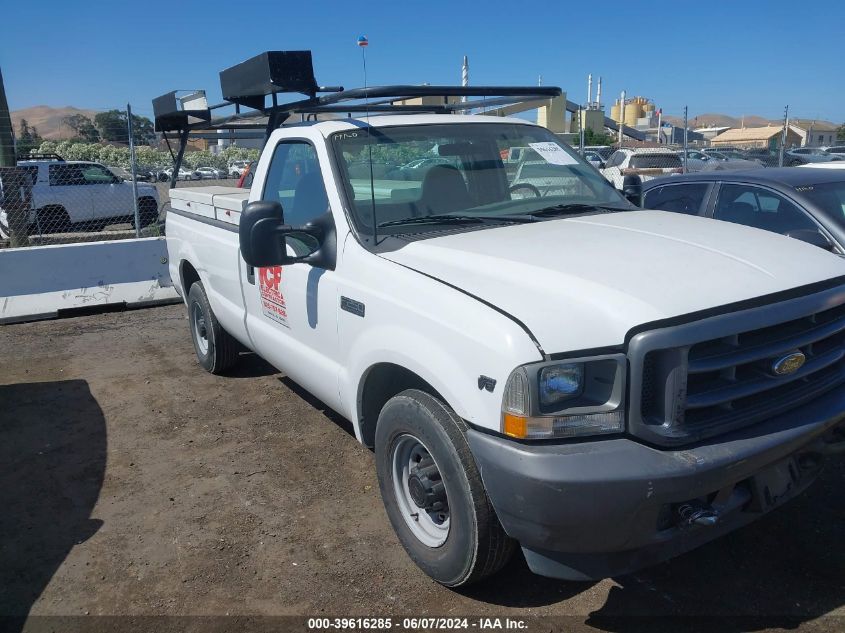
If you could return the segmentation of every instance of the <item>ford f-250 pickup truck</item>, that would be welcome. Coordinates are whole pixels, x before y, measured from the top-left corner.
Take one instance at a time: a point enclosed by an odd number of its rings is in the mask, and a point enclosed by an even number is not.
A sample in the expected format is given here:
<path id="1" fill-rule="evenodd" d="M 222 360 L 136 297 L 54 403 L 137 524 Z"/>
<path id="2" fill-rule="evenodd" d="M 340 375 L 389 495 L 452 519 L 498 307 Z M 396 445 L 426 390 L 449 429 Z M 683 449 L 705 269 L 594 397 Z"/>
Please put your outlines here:
<path id="1" fill-rule="evenodd" d="M 388 517 L 408 554 L 429 576 L 450 587 L 476 581 L 501 569 L 517 543 L 535 573 L 566 579 L 605 578 L 667 559 L 753 521 L 798 494 L 814 480 L 828 455 L 842 452 L 845 408 L 845 261 L 792 238 L 704 218 L 634 208 L 587 163 L 546 129 L 523 120 L 484 116 L 403 113 L 312 122 L 273 129 L 258 164 L 252 189 L 174 189 L 166 224 L 170 271 L 188 309 L 190 331 L 201 366 L 224 375 L 243 349 L 252 350 L 352 422 L 357 439 L 374 450 L 380 489 Z M 546 196 L 512 196 L 501 156 L 514 147 L 531 147 L 560 181 Z M 402 168 L 425 158 L 437 158 L 425 169 Z"/>

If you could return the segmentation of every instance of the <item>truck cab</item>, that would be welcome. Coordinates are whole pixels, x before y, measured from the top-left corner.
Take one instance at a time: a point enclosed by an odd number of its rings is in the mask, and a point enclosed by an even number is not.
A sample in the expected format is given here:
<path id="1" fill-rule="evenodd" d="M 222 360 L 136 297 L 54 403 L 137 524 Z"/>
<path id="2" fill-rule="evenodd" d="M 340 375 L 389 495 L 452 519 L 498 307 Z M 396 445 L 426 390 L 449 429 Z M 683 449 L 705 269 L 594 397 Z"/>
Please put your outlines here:
<path id="1" fill-rule="evenodd" d="M 448 586 L 466 585 L 498 571 L 518 545 L 535 573 L 567 579 L 603 578 L 667 559 L 758 518 L 809 487 L 827 457 L 842 452 L 845 395 L 845 261 L 797 240 L 706 218 L 635 209 L 593 168 L 546 129 L 523 120 L 439 112 L 370 114 L 365 103 L 362 115 L 272 128 L 249 190 L 222 187 L 173 189 L 166 227 L 171 277 L 185 300 L 198 361 L 206 370 L 224 375 L 243 349 L 254 351 L 351 422 L 358 440 L 375 451 L 380 490 L 388 516 L 407 554 L 431 577 Z M 507 170 L 503 157 L 529 146 L 555 185 L 529 192 Z M 445 87 L 397 87 L 352 92 L 348 97 L 409 97 Z M 313 98 L 288 109 L 319 112 L 344 98 L 337 93 L 329 99 Z"/>

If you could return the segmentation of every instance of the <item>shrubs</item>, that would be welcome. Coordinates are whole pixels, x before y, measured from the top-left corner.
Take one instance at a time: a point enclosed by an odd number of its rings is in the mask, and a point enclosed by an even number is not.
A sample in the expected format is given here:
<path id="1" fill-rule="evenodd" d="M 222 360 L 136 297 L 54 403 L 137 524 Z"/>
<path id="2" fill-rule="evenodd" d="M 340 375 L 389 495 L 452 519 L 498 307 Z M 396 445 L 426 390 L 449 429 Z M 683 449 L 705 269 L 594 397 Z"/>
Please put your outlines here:
<path id="1" fill-rule="evenodd" d="M 56 154 L 67 160 L 96 162 L 129 170 L 130 163 L 128 146 L 68 141 L 44 141 L 34 152 L 41 154 Z M 259 149 L 249 149 L 229 146 L 218 154 L 212 154 L 209 150 L 194 151 L 186 150 L 183 161 L 185 167 L 193 169 L 204 165 L 226 170 L 231 162 L 237 160 L 257 160 L 260 153 Z M 169 152 L 160 150 L 147 146 L 135 146 L 136 160 L 138 166 L 163 168 L 172 166 L 172 160 Z"/>

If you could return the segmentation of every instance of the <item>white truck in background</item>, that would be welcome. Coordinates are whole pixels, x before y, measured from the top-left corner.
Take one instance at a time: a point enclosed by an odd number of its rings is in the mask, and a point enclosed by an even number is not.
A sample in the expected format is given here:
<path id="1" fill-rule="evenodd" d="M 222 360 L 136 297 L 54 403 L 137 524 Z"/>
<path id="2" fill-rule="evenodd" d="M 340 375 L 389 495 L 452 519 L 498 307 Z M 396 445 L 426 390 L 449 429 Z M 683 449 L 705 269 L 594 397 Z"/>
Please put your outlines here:
<path id="1" fill-rule="evenodd" d="M 604 578 L 665 560 L 756 519 L 801 492 L 815 479 L 826 456 L 842 452 L 845 409 L 845 261 L 794 239 L 723 222 L 632 207 L 603 177 L 546 129 L 517 118 L 405 113 L 321 121 L 273 129 L 259 161 L 251 190 L 222 187 L 173 189 L 166 227 L 171 275 L 187 306 L 190 330 L 199 362 L 207 371 L 224 374 L 244 349 L 258 354 L 353 423 L 357 439 L 375 450 L 379 484 L 388 517 L 408 554 L 428 575 L 448 587 L 471 583 L 499 570 L 518 544 L 535 573 L 566 579 Z M 502 154 L 516 147 L 531 147 L 560 178 L 560 186 L 538 196 L 514 195 Z M 406 180 L 398 167 L 434 155 L 458 160 L 449 165 L 431 162 L 423 177 Z M 380 177 L 365 167 L 378 161 Z"/>

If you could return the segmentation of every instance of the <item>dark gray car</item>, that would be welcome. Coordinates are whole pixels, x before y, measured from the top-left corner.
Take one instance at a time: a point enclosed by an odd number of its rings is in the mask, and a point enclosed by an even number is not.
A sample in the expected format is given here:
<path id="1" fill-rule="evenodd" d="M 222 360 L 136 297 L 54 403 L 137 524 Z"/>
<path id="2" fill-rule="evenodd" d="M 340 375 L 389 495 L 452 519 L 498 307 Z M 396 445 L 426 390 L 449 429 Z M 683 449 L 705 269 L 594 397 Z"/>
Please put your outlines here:
<path id="1" fill-rule="evenodd" d="M 651 180 L 642 185 L 642 207 L 702 216 L 758 228 L 800 239 L 840 254 L 845 254 L 845 170 L 774 168 L 723 172 L 704 172 Z"/>

